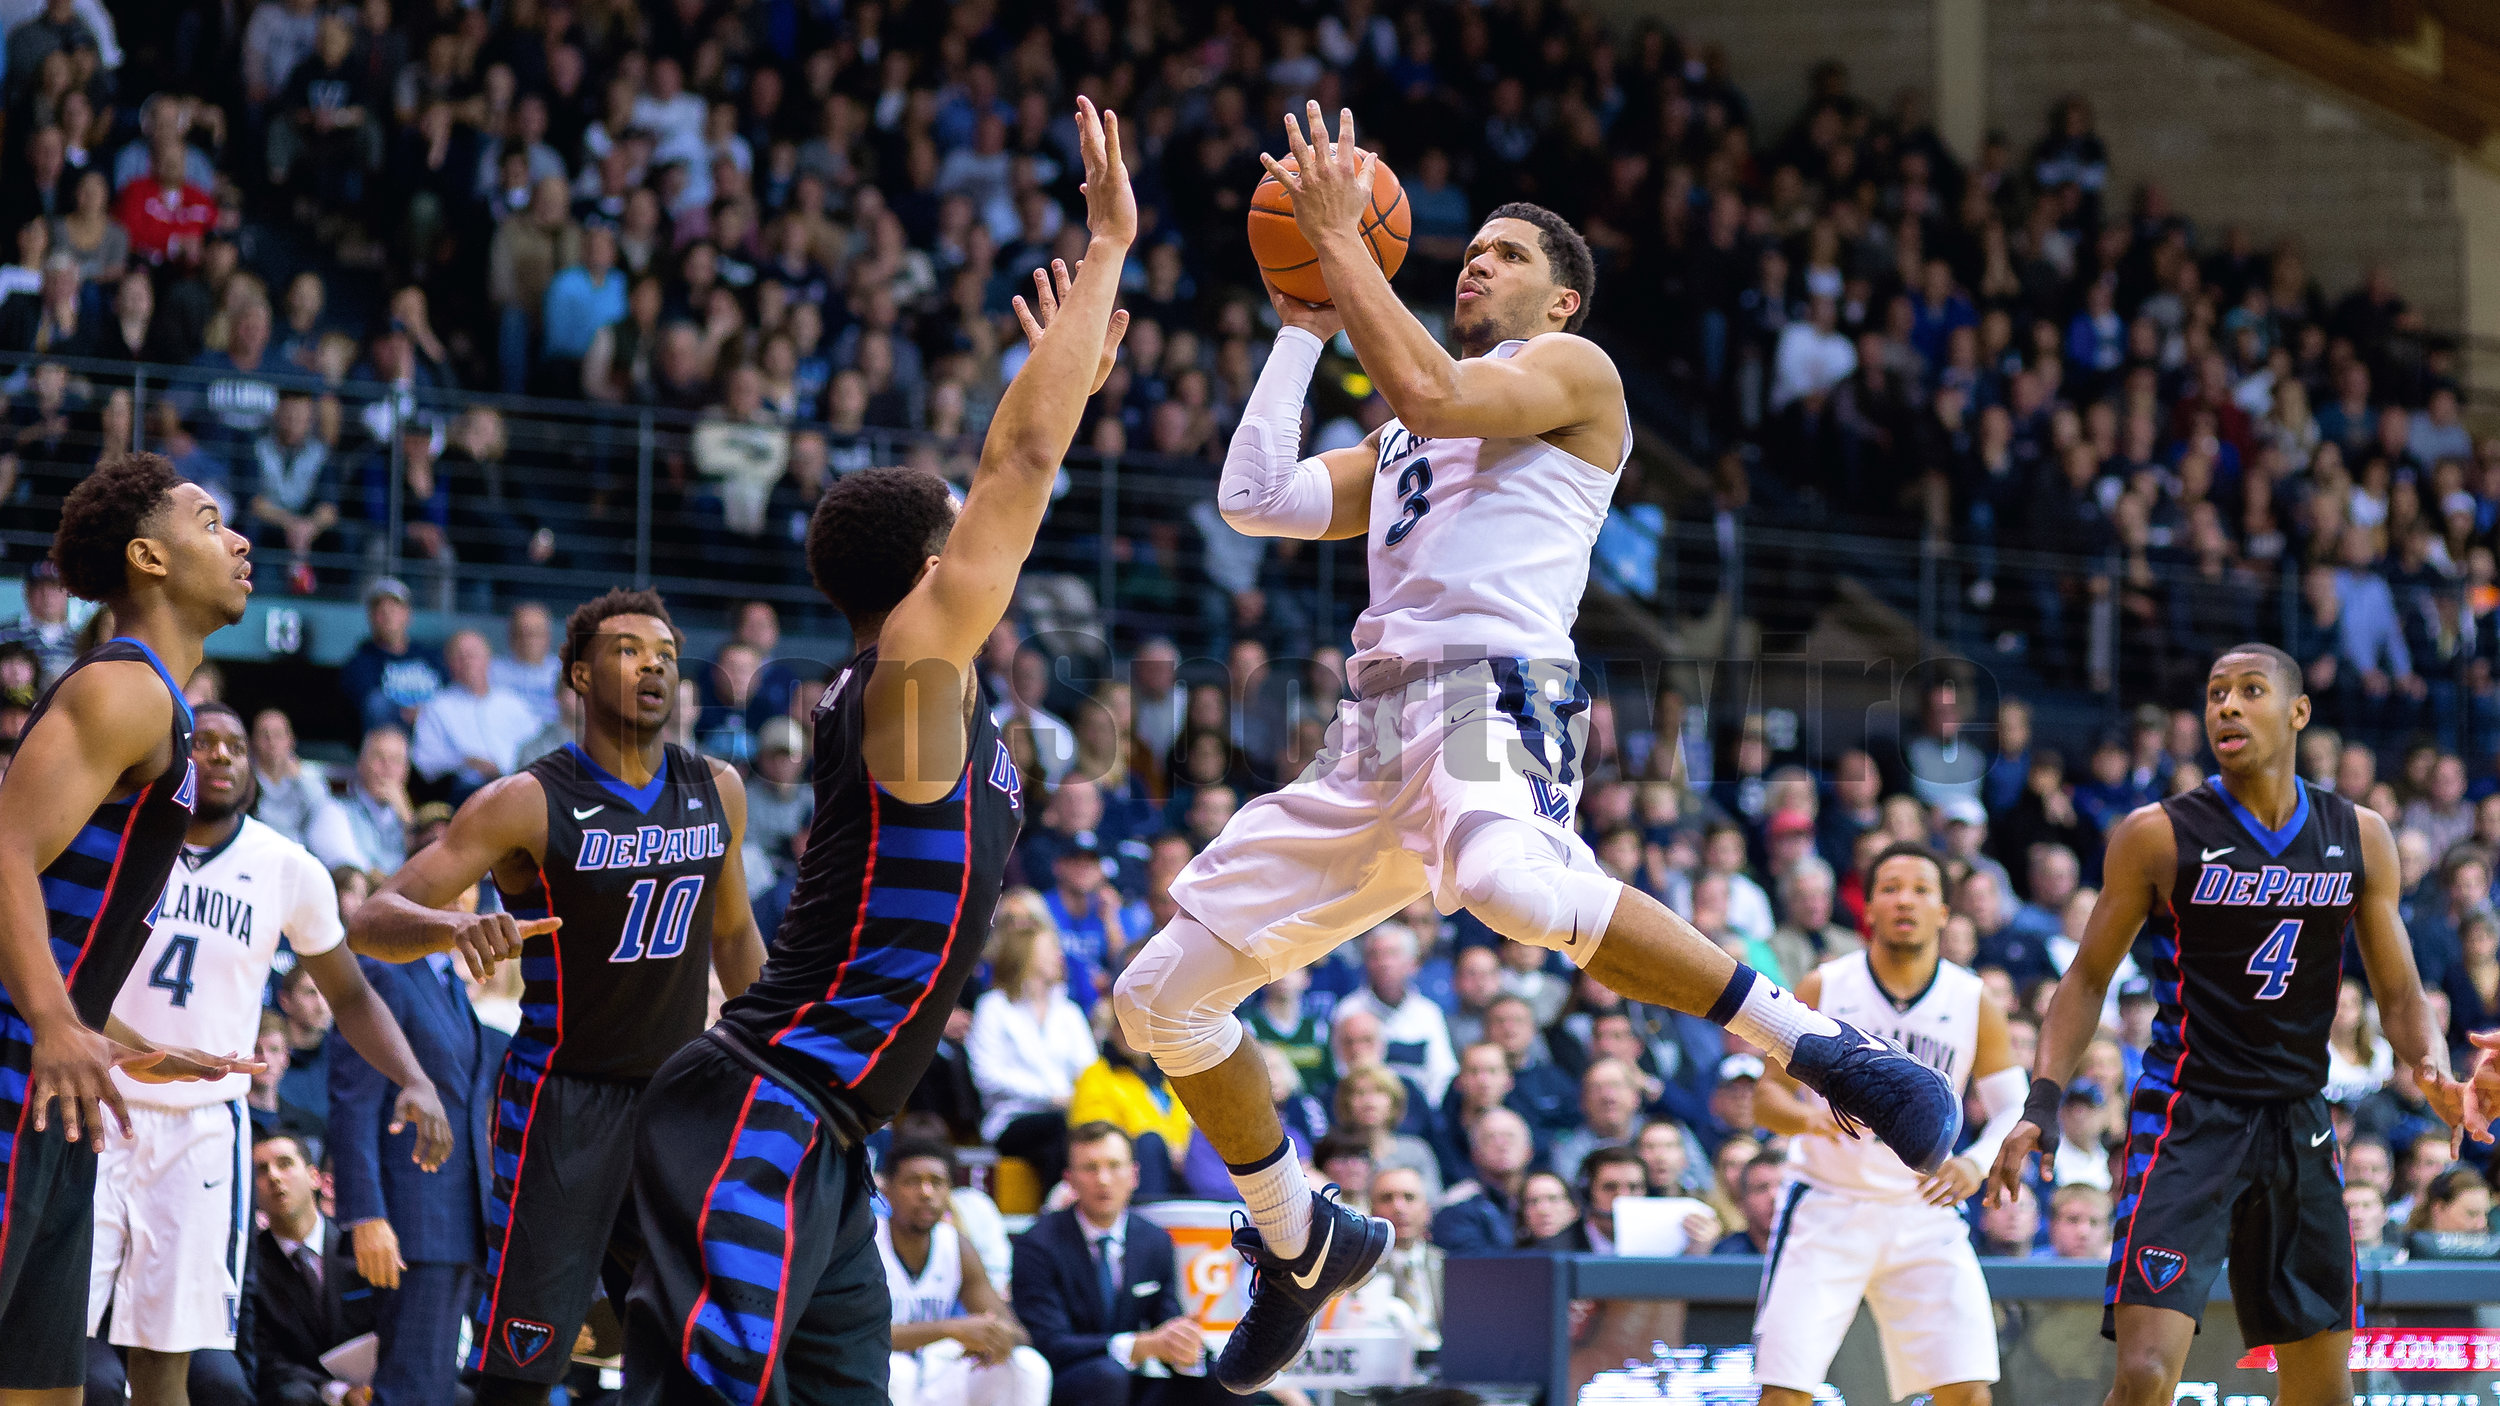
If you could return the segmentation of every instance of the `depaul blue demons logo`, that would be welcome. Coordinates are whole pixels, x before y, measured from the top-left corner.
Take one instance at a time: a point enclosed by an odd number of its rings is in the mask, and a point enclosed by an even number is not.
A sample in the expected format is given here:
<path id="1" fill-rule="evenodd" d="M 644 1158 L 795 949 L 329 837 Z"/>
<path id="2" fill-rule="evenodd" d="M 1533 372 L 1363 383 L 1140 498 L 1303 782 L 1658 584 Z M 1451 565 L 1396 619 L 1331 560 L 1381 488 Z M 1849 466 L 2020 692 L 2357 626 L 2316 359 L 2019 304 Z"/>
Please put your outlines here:
<path id="1" fill-rule="evenodd" d="M 2148 1246 L 2136 1251 L 2136 1264 L 2139 1273 L 2147 1285 L 2156 1293 L 2164 1291 L 2177 1281 L 2183 1273 L 2187 1262 L 2186 1257 L 2176 1251 L 2160 1247 Z"/>
<path id="2" fill-rule="evenodd" d="M 184 777 L 173 795 L 173 802 L 188 812 L 195 811 L 197 788 L 197 775 L 196 762 L 186 758 Z"/>
<path id="3" fill-rule="evenodd" d="M 1021 811 L 1020 774 L 1003 739 L 997 743 L 988 778 L 989 784 L 1006 793 L 1014 810 Z"/>
<path id="4" fill-rule="evenodd" d="M 515 1318 L 506 1320 L 503 1327 L 504 1346 L 515 1365 L 527 1365 L 547 1347 L 553 1336 L 553 1328 L 548 1324 Z"/>

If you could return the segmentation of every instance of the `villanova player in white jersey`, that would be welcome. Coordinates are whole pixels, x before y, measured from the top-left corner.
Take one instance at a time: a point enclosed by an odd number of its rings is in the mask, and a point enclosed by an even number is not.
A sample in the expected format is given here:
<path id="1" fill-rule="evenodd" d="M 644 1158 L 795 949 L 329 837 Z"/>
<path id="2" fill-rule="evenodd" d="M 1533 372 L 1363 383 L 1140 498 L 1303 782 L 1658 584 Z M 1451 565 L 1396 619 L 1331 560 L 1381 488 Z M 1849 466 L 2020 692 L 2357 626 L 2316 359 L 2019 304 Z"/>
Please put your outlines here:
<path id="1" fill-rule="evenodd" d="M 1940 936 L 1948 912 L 1941 859 L 1923 846 L 1899 843 L 1881 852 L 1869 867 L 1865 949 L 1830 961 L 1800 980 L 1797 995 L 1820 1011 L 1896 1043 L 1941 1072 L 1957 1092 L 1974 1087 L 1990 1118 L 1970 1147 L 1929 1175 L 1913 1170 L 1887 1148 L 1844 1138 L 1827 1111 L 1780 1074 L 1767 1075 L 1756 1096 L 1756 1118 L 1764 1127 L 1790 1135 L 1789 1175 L 1765 1263 L 1754 1337 L 1763 1406 L 1809 1406 L 1863 1300 L 1874 1310 L 1892 1399 L 1931 1394 L 1936 1406 L 1986 1406 L 1999 1367 L 1991 1303 L 1962 1212 L 2023 1110 L 2029 1076 L 2014 1063 L 2005 1017 L 1972 971 L 1940 958 Z"/>
<path id="2" fill-rule="evenodd" d="M 899 1140 L 888 1157 L 883 1189 L 891 1209 L 878 1220 L 877 1244 L 891 1305 L 892 1333 L 889 1391 L 892 1406 L 1048 1406 L 1054 1376 L 1046 1359 L 1030 1345 L 1012 1309 L 990 1281 L 981 1261 L 948 1218 L 955 1167 L 953 1149 L 941 1141 Z"/>
<path id="3" fill-rule="evenodd" d="M 1317 309 L 1271 294 L 1284 328 L 1243 413 L 1217 491 L 1225 520 L 1246 533 L 1307 539 L 1364 537 L 1373 599 L 1355 627 L 1354 701 L 1342 706 L 1321 754 L 1293 785 L 1249 803 L 1171 887 L 1181 914 L 1138 953 L 1115 989 L 1115 1009 L 1132 1044 L 1154 1057 L 1241 1187 L 1249 1220 L 1233 1241 L 1256 1274 L 1250 1305 L 1219 1355 L 1214 1375 L 1236 1393 L 1259 1389 L 1296 1361 L 1326 1300 L 1369 1276 L 1392 1240 L 1390 1226 L 1310 1190 L 1274 1113 L 1265 1068 L 1233 1013 L 1250 993 L 1429 894 L 1445 912 L 1464 907 L 1505 936 L 1562 952 L 1625 996 L 1709 1017 L 1765 1050 L 1913 1164 L 1932 1171 L 1960 1131 L 1959 1101 L 1936 1071 L 1813 1010 L 1729 956 L 1657 902 L 1605 875 L 1571 825 L 1586 700 L 1570 635 L 1596 534 L 1631 444 L 1625 396 L 1610 357 L 1581 335 L 1595 278 L 1588 246 L 1564 219 L 1531 204 L 1498 207 L 1469 243 L 1449 326 L 1464 355 L 1454 359 L 1400 301 L 1359 238 L 1371 191 L 1371 158 L 1355 147 L 1350 112 L 1332 142 L 1313 103 L 1309 141 L 1286 119 L 1299 173 L 1268 165 L 1289 191 L 1334 301 Z M 1341 329 L 1396 416 L 1359 447 L 1300 457 L 1301 401 L 1325 340 Z"/>
<path id="4" fill-rule="evenodd" d="M 346 946 L 333 881 L 312 853 L 247 814 L 256 787 L 242 718 L 222 703 L 198 705 L 192 735 L 197 789 L 193 815 L 140 956 L 112 1005 L 112 1024 L 152 1043 L 216 1051 L 249 1051 L 255 1042 L 265 991 L 281 935 L 312 974 L 346 1040 L 402 1088 L 393 1118 L 418 1125 L 421 1161 L 438 1165 L 451 1148 L 451 1132 L 437 1096 L 387 1007 L 375 996 Z M 130 1349 L 129 1381 L 137 1406 L 184 1400 L 190 1353 L 233 1350 L 244 1266 L 253 1233 L 246 1074 L 178 1083 L 145 1083 L 117 1070 L 114 1076 L 128 1105 L 133 1137 L 99 1143 L 86 1329 L 93 1337 L 110 1308 L 110 1342 Z"/>

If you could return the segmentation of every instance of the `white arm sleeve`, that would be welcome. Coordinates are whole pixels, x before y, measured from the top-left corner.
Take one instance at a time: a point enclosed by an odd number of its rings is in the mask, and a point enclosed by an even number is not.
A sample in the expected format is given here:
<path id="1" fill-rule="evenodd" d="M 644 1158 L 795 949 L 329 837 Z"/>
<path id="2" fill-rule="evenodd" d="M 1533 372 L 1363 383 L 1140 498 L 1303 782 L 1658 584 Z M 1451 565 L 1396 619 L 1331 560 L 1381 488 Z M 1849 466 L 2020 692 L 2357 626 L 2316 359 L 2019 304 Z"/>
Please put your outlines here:
<path id="1" fill-rule="evenodd" d="M 1218 506 L 1225 522 L 1246 535 L 1316 540 L 1326 532 L 1333 514 L 1333 490 L 1326 466 L 1317 458 L 1298 458 L 1304 396 L 1324 344 L 1303 328 L 1283 328 L 1246 404 L 1230 444 L 1219 481 Z"/>
<path id="2" fill-rule="evenodd" d="M 2019 1067 L 2009 1067 L 1977 1080 L 1976 1089 L 1988 1120 L 1972 1144 L 1962 1155 L 1970 1158 L 1981 1168 L 1983 1176 L 1994 1166 L 2000 1148 L 2014 1126 L 2021 1121 L 2031 1077 Z"/>

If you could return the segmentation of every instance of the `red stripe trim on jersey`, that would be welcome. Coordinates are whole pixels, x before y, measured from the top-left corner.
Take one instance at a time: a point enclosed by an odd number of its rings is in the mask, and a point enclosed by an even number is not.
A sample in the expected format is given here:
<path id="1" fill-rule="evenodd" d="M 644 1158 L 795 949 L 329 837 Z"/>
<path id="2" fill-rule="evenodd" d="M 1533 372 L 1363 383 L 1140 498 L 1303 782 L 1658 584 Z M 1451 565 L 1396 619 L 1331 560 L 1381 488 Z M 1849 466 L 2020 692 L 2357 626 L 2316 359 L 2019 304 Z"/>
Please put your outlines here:
<path id="1" fill-rule="evenodd" d="M 132 797 L 115 858 L 103 887 L 96 912 L 91 919 L 81 943 L 79 953 L 63 976 L 65 990 L 71 986 L 86 956 L 92 951 L 94 939 L 103 919 L 109 912 L 115 886 L 136 824 L 148 795 L 155 783 Z"/>
<path id="2" fill-rule="evenodd" d="M 710 1274 L 703 1251 L 709 1212 L 718 1188 L 736 1155 L 736 1148 L 761 1083 L 761 1076 L 751 1076 L 747 1093 L 726 1140 L 722 1159 L 707 1187 L 698 1216 L 694 1243 L 697 1265 L 702 1271 L 702 1284 L 689 1310 L 681 1339 L 681 1362 L 690 1367 L 694 1357 L 693 1336 L 701 1309 L 708 1300 Z M 788 1255 L 785 1251 L 783 1276 L 786 1289 Z M 777 1299 L 775 1320 L 778 1326 L 781 1308 Z M 785 1246 L 789 1234 L 788 1219 L 785 1215 Z"/>
<path id="3" fill-rule="evenodd" d="M 785 1025 L 772 1039 L 776 1043 L 803 1022 L 806 1014 L 816 1006 L 832 1001 L 837 994 L 850 965 L 857 957 L 868 911 L 869 897 L 873 886 L 881 821 L 881 789 L 872 780 L 868 788 L 870 830 L 857 910 L 846 957 L 837 967 L 823 997 L 816 1001 L 800 1004 Z"/>
<path id="4" fill-rule="evenodd" d="M 963 806 L 963 830 L 966 849 L 954 918 L 939 955 L 937 973 L 943 973 L 960 930 L 973 866 L 971 860 L 971 835 L 973 806 L 968 794 Z M 908 1026 L 937 982 L 933 979 L 915 997 L 902 1019 L 894 1023 L 863 1065 L 859 1078 L 863 1083 L 882 1055 L 902 1030 Z"/>
<path id="5" fill-rule="evenodd" d="M 757 1400 L 761 1401 L 771 1379 L 782 1341 L 782 1328 L 788 1300 L 789 1276 L 795 1236 L 795 1193 L 800 1171 L 817 1140 L 816 1124 L 811 1118 L 809 1139 L 786 1181 L 784 1201 L 784 1221 L 781 1261 L 781 1279 L 776 1293 L 772 1343 L 767 1349 L 763 1366 L 757 1382 Z"/>
<path id="6" fill-rule="evenodd" d="M 564 1032 L 560 929 L 557 934 L 548 934 L 556 965 L 556 1015 L 554 1039 L 549 1046 L 547 1065 L 534 1083 L 521 1131 L 521 1143 L 516 1156 L 506 1208 L 506 1225 L 498 1259 L 494 1288 L 489 1295 L 487 1321 L 478 1328 L 484 1339 L 478 1358 L 481 1369 L 493 1351 L 495 1326 L 499 1319 L 500 1290 L 511 1265 L 510 1244 L 518 1216 L 521 1187 L 531 1143 L 530 1134 L 539 1100 L 549 1079 L 556 1050 L 560 1046 Z M 499 1073 L 496 1086 L 496 1123 L 500 1125 L 504 1088 L 512 1055 L 507 1051 L 504 1070 Z M 546 885 L 543 858 L 538 867 L 542 890 Z"/>
<path id="7" fill-rule="evenodd" d="M 0 1268 L 4 1268 L 15 1203 L 14 1189 L 17 1171 L 25 1159 L 28 1149 L 27 1128 L 30 1110 L 34 1107 L 35 1092 L 30 1084 L 17 1121 L 5 1189 L 0 1189 Z"/>

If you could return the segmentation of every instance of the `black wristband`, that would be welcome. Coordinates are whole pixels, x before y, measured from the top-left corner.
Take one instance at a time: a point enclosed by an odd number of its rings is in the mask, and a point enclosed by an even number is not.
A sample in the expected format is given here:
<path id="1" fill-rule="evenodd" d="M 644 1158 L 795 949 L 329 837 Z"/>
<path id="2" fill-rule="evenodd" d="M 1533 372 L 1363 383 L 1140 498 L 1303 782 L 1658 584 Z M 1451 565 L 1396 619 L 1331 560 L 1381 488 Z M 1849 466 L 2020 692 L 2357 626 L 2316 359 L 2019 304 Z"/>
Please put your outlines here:
<path id="1" fill-rule="evenodd" d="M 2040 1130 L 2038 1149 L 2044 1163 L 2054 1158 L 2061 1142 L 2060 1111 L 2064 1095 L 2063 1085 L 2056 1081 L 2036 1076 L 2031 1081 L 2022 1119 L 2031 1123 Z"/>

